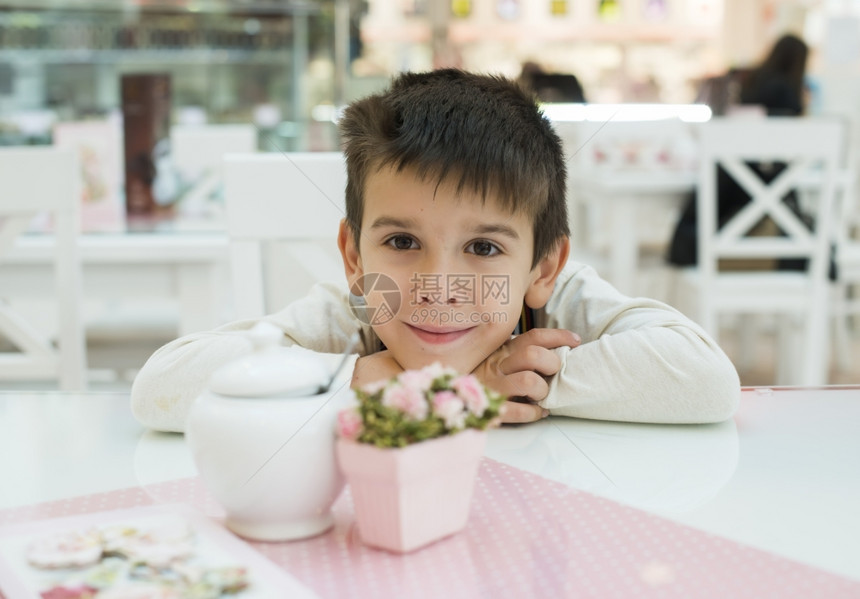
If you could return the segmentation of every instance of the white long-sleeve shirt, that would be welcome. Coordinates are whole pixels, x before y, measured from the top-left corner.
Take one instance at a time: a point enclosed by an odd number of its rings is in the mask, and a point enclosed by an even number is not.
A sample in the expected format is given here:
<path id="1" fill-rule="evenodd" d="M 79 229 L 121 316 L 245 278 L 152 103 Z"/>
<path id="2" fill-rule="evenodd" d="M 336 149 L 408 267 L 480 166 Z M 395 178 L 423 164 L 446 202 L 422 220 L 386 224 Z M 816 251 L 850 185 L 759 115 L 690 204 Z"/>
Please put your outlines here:
<path id="1" fill-rule="evenodd" d="M 668 423 L 705 423 L 725 420 L 732 415 L 740 399 L 740 384 L 736 370 L 722 350 L 699 326 L 670 306 L 652 299 L 626 297 L 597 275 L 591 267 L 570 261 L 560 275 L 548 304 L 536 313 L 536 327 L 564 328 L 580 334 L 582 345 L 555 349 L 563 364 L 559 372 L 551 378 L 548 396 L 540 404 L 555 415 L 605 420 Z M 166 431 L 183 431 L 191 402 L 203 392 L 212 373 L 226 363 L 253 351 L 245 332 L 254 326 L 259 320 L 246 320 L 227 324 L 212 331 L 189 334 L 165 345 L 150 357 L 134 381 L 131 397 L 133 414 L 145 427 Z M 382 344 L 369 325 L 363 324 L 351 313 L 346 285 L 325 283 L 316 285 L 307 296 L 264 318 L 284 331 L 286 345 L 294 344 L 321 353 L 342 353 L 355 330 L 360 331 L 361 341 L 357 353 L 362 356 L 377 352 Z"/>

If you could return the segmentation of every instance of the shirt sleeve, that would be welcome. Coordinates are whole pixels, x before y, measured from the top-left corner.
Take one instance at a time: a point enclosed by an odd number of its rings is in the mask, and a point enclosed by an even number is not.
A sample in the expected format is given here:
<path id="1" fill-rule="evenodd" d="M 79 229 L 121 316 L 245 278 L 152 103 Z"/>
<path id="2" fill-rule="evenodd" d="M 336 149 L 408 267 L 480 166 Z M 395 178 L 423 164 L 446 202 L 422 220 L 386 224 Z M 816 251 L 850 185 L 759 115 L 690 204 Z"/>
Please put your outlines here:
<path id="1" fill-rule="evenodd" d="M 604 420 L 663 423 L 706 423 L 726 420 L 735 412 L 740 399 L 740 382 L 733 364 L 715 342 L 698 325 L 670 306 L 655 300 L 625 296 L 599 277 L 592 268 L 581 264 L 570 263 L 561 274 L 545 311 L 545 327 L 568 329 L 581 335 L 582 344 L 575 348 L 559 348 L 555 350 L 562 362 L 562 369 L 550 381 L 549 396 L 540 404 L 553 414 Z"/>
<path id="2" fill-rule="evenodd" d="M 307 296 L 291 304 L 279 312 L 260 319 L 237 321 L 210 331 L 193 333 L 174 340 L 159 349 L 149 358 L 135 378 L 131 392 L 132 412 L 139 422 L 148 428 L 164 431 L 183 432 L 187 415 L 192 402 L 205 390 L 212 373 L 225 364 L 252 352 L 252 346 L 245 332 L 264 319 L 284 331 L 284 345 L 297 345 L 321 353 L 342 353 L 353 333 L 359 330 L 361 339 L 357 353 L 364 355 L 375 350 L 376 338 L 369 327 L 360 323 L 352 314 L 349 308 L 346 290 L 330 282 L 315 285 Z"/>

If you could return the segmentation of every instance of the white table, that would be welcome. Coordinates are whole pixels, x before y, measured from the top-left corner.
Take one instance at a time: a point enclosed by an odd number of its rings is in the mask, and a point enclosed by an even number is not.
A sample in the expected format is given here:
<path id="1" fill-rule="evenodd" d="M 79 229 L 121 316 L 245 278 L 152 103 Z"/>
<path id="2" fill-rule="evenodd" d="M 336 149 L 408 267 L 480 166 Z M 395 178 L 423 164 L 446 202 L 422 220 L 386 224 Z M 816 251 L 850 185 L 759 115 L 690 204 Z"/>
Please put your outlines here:
<path id="1" fill-rule="evenodd" d="M 97 299 L 118 301 L 133 299 L 167 298 L 178 303 L 178 335 L 213 328 L 225 321 L 225 303 L 228 299 L 227 272 L 229 239 L 225 231 L 203 230 L 199 231 L 180 231 L 83 234 L 78 238 L 83 272 L 83 300 Z M 53 239 L 51 235 L 28 235 L 20 239 L 0 270 L 0 287 L 25 291 L 29 297 L 53 297 L 48 273 L 52 263 Z"/>
<path id="2" fill-rule="evenodd" d="M 623 293 L 636 294 L 636 275 L 641 243 L 644 237 L 643 227 L 652 221 L 646 216 L 655 212 L 677 214 L 684 198 L 696 188 L 696 171 L 680 169 L 625 169 L 591 168 L 573 170 L 570 174 L 568 185 L 572 204 L 574 229 L 572 233 L 575 244 L 594 237 L 588 229 L 590 225 L 589 212 L 596 207 L 604 212 L 608 221 L 608 239 L 605 245 L 609 258 L 605 278 Z M 589 246 L 586 240 L 585 249 Z"/>
<path id="3" fill-rule="evenodd" d="M 856 464 L 860 451 L 860 388 L 834 387 L 821 390 L 746 390 L 735 419 L 716 425 L 687 426 L 610 423 L 556 417 L 534 424 L 491 431 L 487 456 L 538 474 L 782 556 L 860 580 L 860 472 Z M 127 394 L 0 393 L 0 509 L 103 491 L 145 485 L 196 474 L 182 435 L 146 432 L 131 418 Z"/>

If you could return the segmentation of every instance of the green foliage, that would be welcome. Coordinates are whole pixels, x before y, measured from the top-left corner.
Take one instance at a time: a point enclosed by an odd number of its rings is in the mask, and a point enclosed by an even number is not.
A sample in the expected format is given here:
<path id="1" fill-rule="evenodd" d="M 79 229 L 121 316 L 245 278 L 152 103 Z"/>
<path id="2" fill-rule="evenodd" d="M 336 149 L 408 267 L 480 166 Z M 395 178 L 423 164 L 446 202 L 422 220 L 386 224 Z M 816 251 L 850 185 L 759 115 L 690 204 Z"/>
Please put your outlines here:
<path id="1" fill-rule="evenodd" d="M 434 412 L 434 398 L 437 393 L 446 391 L 458 394 L 451 382 L 457 377 L 449 372 L 433 379 L 428 388 L 418 390 L 427 404 L 425 417 L 418 419 L 403 410 L 384 403 L 386 389 L 402 384 L 398 378 L 393 378 L 383 388 L 370 391 L 355 388 L 355 394 L 358 401 L 357 411 L 362 424 L 361 433 L 355 438 L 358 442 L 371 444 L 383 448 L 391 448 L 404 447 L 411 444 L 453 434 L 466 428 L 485 429 L 498 415 L 505 398 L 491 390 L 481 386 L 475 378 L 475 385 L 482 389 L 486 397 L 486 406 L 482 413 L 474 413 L 464 404 L 462 410 L 454 415 L 459 424 L 451 427 L 443 417 Z M 463 400 L 463 395 L 457 395 L 458 399 Z"/>

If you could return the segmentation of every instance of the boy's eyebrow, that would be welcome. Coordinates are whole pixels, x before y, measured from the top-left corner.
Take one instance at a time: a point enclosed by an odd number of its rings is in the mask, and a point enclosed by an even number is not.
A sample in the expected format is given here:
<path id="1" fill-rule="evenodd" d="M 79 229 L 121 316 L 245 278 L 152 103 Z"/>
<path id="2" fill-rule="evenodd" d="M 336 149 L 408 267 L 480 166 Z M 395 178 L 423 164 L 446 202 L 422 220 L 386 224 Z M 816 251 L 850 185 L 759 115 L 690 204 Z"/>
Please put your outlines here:
<path id="1" fill-rule="evenodd" d="M 504 224 L 483 224 L 476 226 L 473 230 L 478 234 L 500 234 L 516 240 L 520 237 L 516 229 Z"/>
<path id="2" fill-rule="evenodd" d="M 381 216 L 374 220 L 370 227 L 372 229 L 386 227 L 391 227 L 405 229 L 413 228 L 417 226 L 417 222 L 413 218 L 403 219 L 386 216 Z"/>
<path id="3" fill-rule="evenodd" d="M 503 235 L 515 240 L 520 238 L 518 232 L 513 228 L 505 224 L 499 223 L 497 224 L 491 223 L 477 225 L 472 229 L 475 234 L 481 235 L 498 234 Z M 417 227 L 417 220 L 410 218 L 403 219 L 387 216 L 379 216 L 370 226 L 371 229 L 389 227 L 404 229 L 408 229 Z"/>

